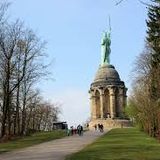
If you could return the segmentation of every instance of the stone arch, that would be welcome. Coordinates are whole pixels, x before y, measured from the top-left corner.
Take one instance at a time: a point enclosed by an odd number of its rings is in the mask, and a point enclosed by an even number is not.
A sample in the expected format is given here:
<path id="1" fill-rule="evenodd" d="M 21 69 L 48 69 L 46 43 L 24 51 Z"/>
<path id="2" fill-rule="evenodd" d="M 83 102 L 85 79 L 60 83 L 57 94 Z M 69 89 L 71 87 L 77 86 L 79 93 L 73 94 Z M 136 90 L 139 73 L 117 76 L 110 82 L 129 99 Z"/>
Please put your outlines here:
<path id="1" fill-rule="evenodd" d="M 103 111 L 104 115 L 104 118 L 110 117 L 110 97 L 109 90 L 107 87 L 104 91 L 104 107 Z"/>
<path id="2" fill-rule="evenodd" d="M 94 88 L 94 92 L 93 92 L 95 96 L 97 91 L 98 92 L 100 93 L 100 89 L 97 87 Z"/>
<path id="3" fill-rule="evenodd" d="M 96 117 L 99 118 L 100 118 L 101 114 L 100 116 L 100 93 L 97 89 L 95 92 L 95 98 L 96 112 Z"/>

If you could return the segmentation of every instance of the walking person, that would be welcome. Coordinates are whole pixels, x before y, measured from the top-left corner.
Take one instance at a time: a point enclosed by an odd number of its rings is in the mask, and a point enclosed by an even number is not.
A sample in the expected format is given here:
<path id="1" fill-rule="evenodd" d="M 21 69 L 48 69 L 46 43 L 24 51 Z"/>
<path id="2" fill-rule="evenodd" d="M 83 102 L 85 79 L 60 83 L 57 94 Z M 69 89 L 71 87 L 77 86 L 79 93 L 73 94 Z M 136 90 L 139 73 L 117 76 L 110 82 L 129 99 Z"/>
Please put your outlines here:
<path id="1" fill-rule="evenodd" d="M 105 131 L 104 130 L 104 127 L 102 123 L 101 125 L 101 132 Z"/>
<path id="2" fill-rule="evenodd" d="M 95 131 L 97 130 L 97 124 L 94 125 Z"/>
<path id="3" fill-rule="evenodd" d="M 68 127 L 66 130 L 67 136 L 70 136 L 71 132 L 71 131 Z"/>
<path id="4" fill-rule="evenodd" d="M 80 135 L 83 136 L 83 126 L 81 126 L 81 131 Z"/>
<path id="5" fill-rule="evenodd" d="M 100 124 L 99 127 L 100 132 L 103 132 L 103 128 L 104 128 L 103 124 Z"/>
<path id="6" fill-rule="evenodd" d="M 81 128 L 80 123 L 77 127 L 77 132 L 80 137 L 81 132 Z"/>
<path id="7" fill-rule="evenodd" d="M 98 125 L 98 129 L 100 132 L 101 128 L 101 125 L 99 123 Z"/>

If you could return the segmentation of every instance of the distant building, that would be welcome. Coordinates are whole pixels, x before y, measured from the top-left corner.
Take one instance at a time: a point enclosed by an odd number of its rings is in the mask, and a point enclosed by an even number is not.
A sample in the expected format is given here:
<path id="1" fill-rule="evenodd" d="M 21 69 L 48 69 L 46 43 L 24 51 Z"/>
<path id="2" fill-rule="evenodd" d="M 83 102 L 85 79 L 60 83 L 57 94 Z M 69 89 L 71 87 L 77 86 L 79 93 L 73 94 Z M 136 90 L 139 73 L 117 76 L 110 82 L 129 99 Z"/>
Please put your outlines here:
<path id="1" fill-rule="evenodd" d="M 67 122 L 54 122 L 53 125 L 53 130 L 59 129 L 63 129 L 61 130 L 66 129 L 68 128 L 68 126 Z"/>

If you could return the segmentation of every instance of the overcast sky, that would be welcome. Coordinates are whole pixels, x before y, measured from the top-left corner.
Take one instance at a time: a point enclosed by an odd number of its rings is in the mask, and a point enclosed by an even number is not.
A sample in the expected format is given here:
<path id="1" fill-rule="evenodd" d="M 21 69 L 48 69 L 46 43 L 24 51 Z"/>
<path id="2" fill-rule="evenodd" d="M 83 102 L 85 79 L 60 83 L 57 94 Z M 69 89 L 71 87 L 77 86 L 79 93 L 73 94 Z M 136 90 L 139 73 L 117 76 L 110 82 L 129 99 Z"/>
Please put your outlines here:
<path id="1" fill-rule="evenodd" d="M 62 111 L 61 120 L 67 121 L 71 125 L 76 125 L 85 121 L 90 115 L 89 96 L 88 91 L 93 80 L 96 72 L 100 63 L 100 43 L 102 32 L 108 28 L 108 17 L 111 17 L 112 34 L 111 55 L 111 64 L 115 66 L 120 75 L 121 80 L 123 80 L 130 91 L 131 87 L 130 83 L 131 83 L 130 73 L 133 67 L 133 64 L 136 57 L 143 50 L 146 31 L 146 26 L 145 21 L 147 17 L 147 12 L 146 7 L 138 2 L 138 0 L 126 0 L 118 6 L 115 6 L 116 1 L 112 0 L 42 0 L 11 0 L 12 4 L 10 7 L 10 14 L 13 19 L 18 18 L 24 21 L 26 25 L 32 28 L 40 37 L 48 42 L 46 50 L 49 57 L 47 61 L 54 60 L 50 68 L 51 71 L 55 80 L 51 80 L 40 82 L 39 85 L 45 99 L 62 104 L 61 109 Z"/>

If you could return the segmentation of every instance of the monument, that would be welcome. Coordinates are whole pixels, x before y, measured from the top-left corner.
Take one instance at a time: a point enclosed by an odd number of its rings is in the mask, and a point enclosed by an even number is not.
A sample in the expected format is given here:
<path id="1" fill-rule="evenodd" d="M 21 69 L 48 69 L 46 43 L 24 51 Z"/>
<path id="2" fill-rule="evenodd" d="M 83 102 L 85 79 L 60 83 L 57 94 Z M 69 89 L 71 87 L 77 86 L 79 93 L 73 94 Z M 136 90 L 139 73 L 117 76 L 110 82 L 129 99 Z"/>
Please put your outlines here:
<path id="1" fill-rule="evenodd" d="M 128 120 L 124 120 L 124 110 L 126 105 L 127 95 L 126 96 L 127 89 L 124 82 L 120 79 L 119 75 L 114 66 L 110 64 L 110 55 L 111 51 L 110 47 L 111 43 L 111 31 L 109 32 L 104 32 L 102 36 L 101 43 L 101 62 L 97 72 L 94 80 L 91 84 L 89 92 L 90 96 L 91 108 L 91 120 L 89 125 L 92 130 L 94 126 L 99 124 L 103 124 L 104 128 L 109 128 L 122 127 L 122 126 L 126 127 L 130 125 Z"/>

